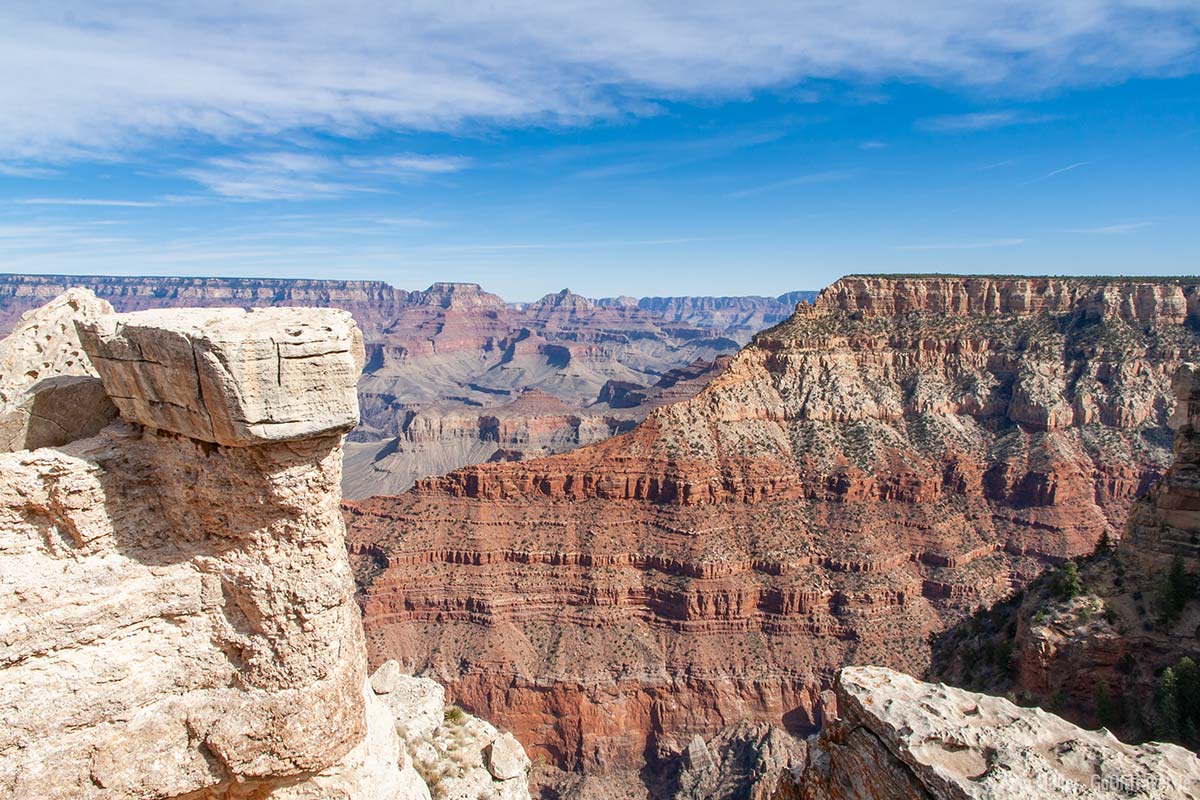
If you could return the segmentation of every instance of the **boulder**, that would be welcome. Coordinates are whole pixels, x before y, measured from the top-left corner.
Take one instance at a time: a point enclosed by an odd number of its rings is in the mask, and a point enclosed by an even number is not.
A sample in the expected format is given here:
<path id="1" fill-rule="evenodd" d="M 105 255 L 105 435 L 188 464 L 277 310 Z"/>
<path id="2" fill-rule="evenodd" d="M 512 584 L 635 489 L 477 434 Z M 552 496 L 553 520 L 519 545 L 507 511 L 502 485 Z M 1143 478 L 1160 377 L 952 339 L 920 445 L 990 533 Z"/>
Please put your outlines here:
<path id="1" fill-rule="evenodd" d="M 1020 797 L 1125 798 L 1200 798 L 1200 758 L 1176 745 L 1153 743 L 1137 746 L 1122 743 L 1106 730 L 1087 731 L 1041 709 L 1019 707 L 1005 699 L 937 684 L 926 683 L 882 667 L 847 667 L 840 672 L 837 689 L 840 719 L 825 728 L 811 748 L 798 795 L 805 800 L 852 800 L 884 797 L 942 800 L 1001 800 Z"/>
<path id="2" fill-rule="evenodd" d="M 117 414 L 80 342 L 75 325 L 76 320 L 89 322 L 114 312 L 110 305 L 85 289 L 71 289 L 44 306 L 25 313 L 10 334 L 0 341 L 0 451 L 6 452 L 60 445 L 95 434 L 109 423 Z"/>
<path id="3" fill-rule="evenodd" d="M 530 761 L 521 745 L 511 733 L 504 733 L 491 742 L 484 750 L 487 769 L 496 780 L 504 781 L 524 776 L 530 767 Z"/>
<path id="4" fill-rule="evenodd" d="M 79 323 L 79 334 L 85 348 L 123 417 L 145 426 L 231 447 L 300 439 L 350 430 L 359 420 L 355 386 L 364 361 L 362 338 L 350 314 L 342 310 L 283 308 L 260 309 L 169 309 L 110 315 Z"/>

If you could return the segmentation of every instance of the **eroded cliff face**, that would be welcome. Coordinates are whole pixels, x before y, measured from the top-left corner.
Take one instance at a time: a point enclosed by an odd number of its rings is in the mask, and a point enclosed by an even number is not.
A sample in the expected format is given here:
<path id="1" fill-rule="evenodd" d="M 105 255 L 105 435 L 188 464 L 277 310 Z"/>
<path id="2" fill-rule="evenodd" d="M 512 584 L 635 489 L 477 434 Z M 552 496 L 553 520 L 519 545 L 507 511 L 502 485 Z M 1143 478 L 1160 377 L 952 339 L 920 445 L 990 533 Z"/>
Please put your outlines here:
<path id="1" fill-rule="evenodd" d="M 1200 570 L 1200 376 L 1194 364 L 1184 364 L 1176 373 L 1174 384 L 1178 402 L 1172 422 L 1177 428 L 1173 462 L 1163 477 L 1133 505 L 1123 537 L 1114 549 L 1098 552 L 1073 565 L 1079 577 L 1068 584 L 1061 572 L 1044 576 L 1019 594 L 947 633 L 935 648 L 934 674 L 942 679 L 995 692 L 1008 692 L 1025 702 L 1038 703 L 1084 725 L 1104 725 L 1131 741 L 1163 736 L 1200 745 L 1183 722 L 1163 719 L 1161 688 L 1163 671 L 1200 652 L 1200 604 L 1194 600 L 1194 580 Z M 1168 586 L 1172 571 L 1177 573 L 1181 586 Z"/>
<path id="2" fill-rule="evenodd" d="M 121 420 L 60 445 L 0 454 L 0 798 L 186 798 L 190 800 L 430 800 L 430 790 L 413 765 L 404 736 L 418 710 L 386 701 L 394 687 L 367 679 L 366 654 L 339 509 L 342 437 L 357 421 L 356 380 L 364 358 L 361 338 L 348 312 L 298 309 L 199 309 L 116 314 L 77 292 L 47 306 L 31 353 L 43 370 L 98 374 Z M 524 774 L 505 773 L 506 798 L 527 799 Z M 26 332 L 19 329 L 0 349 L 20 353 Z M 73 318 L 80 335 L 74 340 L 58 323 Z"/>
<path id="3" fill-rule="evenodd" d="M 1005 800 L 1012 798 L 1068 797 L 1093 799 L 1116 798 L 1200 798 L 1200 761 L 1190 752 L 1171 744 L 1125 745 L 1106 731 L 1086 731 L 1039 709 L 1021 708 L 1004 699 L 925 682 L 876 666 L 843 669 L 837 684 L 838 718 L 809 743 L 808 762 L 796 790 L 788 786 L 775 799 L 824 800 Z"/>
<path id="4" fill-rule="evenodd" d="M 476 284 L 441 282 L 421 291 L 405 291 L 377 281 L 149 277 L 0 275 L 0 333 L 16 323 L 17 317 L 74 286 L 89 289 L 121 312 L 184 307 L 335 307 L 351 312 L 364 335 L 368 359 L 360 383 L 361 425 L 352 433 L 351 465 L 343 474 L 345 493 L 354 497 L 403 491 L 415 480 L 492 459 L 530 458 L 564 451 L 628 429 L 653 407 L 654 384 L 700 359 L 707 363 L 745 343 L 754 332 L 789 315 L 795 303 L 771 298 L 671 298 L 669 303 L 592 301 L 566 290 L 527 304 L 509 304 Z M 528 421 L 529 437 L 520 436 L 522 395 L 532 389 L 559 400 L 580 423 L 553 423 L 533 408 Z M 626 387 L 619 411 L 608 404 L 605 396 L 612 385 Z M 488 424 L 491 417 L 508 417 L 513 436 Z M 458 420 L 444 425 L 430 424 L 442 418 Z"/>
<path id="5" fill-rule="evenodd" d="M 1179 282 L 968 278 L 890 279 L 863 277 L 842 280 L 733 358 L 727 369 L 694 398 L 655 410 L 633 432 L 550 459 L 475 467 L 421 482 L 407 495 L 346 504 L 346 514 L 372 660 L 395 657 L 410 668 L 433 670 L 467 708 L 487 708 L 531 748 L 566 770 L 632 770 L 681 753 L 696 734 L 709 736 L 733 720 L 768 721 L 804 733 L 819 726 L 823 691 L 843 663 L 877 663 L 919 674 L 929 665 L 928 637 L 1028 581 L 1048 562 L 1091 550 L 1102 533 L 1118 538 L 1133 499 L 1161 475 L 1170 459 L 1171 376 L 1180 362 L 1198 354 L 1196 286 Z"/>

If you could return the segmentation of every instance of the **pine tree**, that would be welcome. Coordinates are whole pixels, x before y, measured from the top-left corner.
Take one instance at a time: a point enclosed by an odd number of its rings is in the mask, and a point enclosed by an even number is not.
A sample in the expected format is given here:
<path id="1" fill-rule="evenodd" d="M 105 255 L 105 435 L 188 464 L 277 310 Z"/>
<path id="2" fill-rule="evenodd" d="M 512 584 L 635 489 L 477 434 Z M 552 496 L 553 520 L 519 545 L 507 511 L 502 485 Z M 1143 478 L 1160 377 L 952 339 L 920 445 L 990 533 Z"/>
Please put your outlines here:
<path id="1" fill-rule="evenodd" d="M 1113 548 L 1111 540 L 1107 530 L 1103 530 L 1096 544 L 1094 552 L 1096 556 L 1105 556 L 1111 554 Z"/>
<path id="2" fill-rule="evenodd" d="M 1173 559 L 1167 576 L 1164 583 L 1160 600 L 1163 614 L 1166 620 L 1171 621 L 1178 619 L 1192 594 L 1192 581 L 1185 569 L 1183 559 L 1177 555 Z"/>
<path id="3" fill-rule="evenodd" d="M 1074 561 L 1067 561 L 1061 570 L 1055 577 L 1055 588 L 1059 596 L 1064 599 L 1074 598 L 1082 592 L 1082 588 L 1077 565 Z"/>
<path id="4" fill-rule="evenodd" d="M 1160 678 L 1157 695 L 1158 716 L 1157 733 L 1161 739 L 1169 741 L 1178 741 L 1181 731 L 1177 677 L 1174 669 L 1169 667 L 1163 671 Z"/>

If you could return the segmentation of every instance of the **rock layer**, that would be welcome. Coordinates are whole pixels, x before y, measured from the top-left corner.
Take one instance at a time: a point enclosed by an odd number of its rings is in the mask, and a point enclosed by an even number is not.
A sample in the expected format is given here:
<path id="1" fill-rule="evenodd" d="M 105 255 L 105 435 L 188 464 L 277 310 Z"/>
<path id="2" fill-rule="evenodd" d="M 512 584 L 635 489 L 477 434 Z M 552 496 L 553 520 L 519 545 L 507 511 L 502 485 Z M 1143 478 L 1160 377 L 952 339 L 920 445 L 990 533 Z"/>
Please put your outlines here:
<path id="1" fill-rule="evenodd" d="M 467 708 L 487 708 L 529 748 L 566 770 L 631 770 L 681 754 L 696 734 L 707 738 L 734 719 L 769 722 L 802 734 L 818 727 L 822 695 L 843 663 L 878 663 L 919 674 L 929 665 L 928 637 L 1030 580 L 1045 565 L 1091 549 L 1103 532 L 1117 539 L 1133 499 L 1161 475 L 1169 460 L 1170 377 L 1180 362 L 1200 353 L 1196 285 L 1187 282 L 968 278 L 894 279 L 866 277 L 841 280 L 781 325 L 760 335 L 694 398 L 658 409 L 630 433 L 550 459 L 473 467 L 421 482 L 405 496 L 347 503 L 346 514 L 372 660 L 396 657 L 409 668 L 432 671 Z"/>
<path id="2" fill-rule="evenodd" d="M 1171 744 L 1125 745 L 1106 731 L 1088 732 L 1040 709 L 1021 708 L 1004 699 L 920 681 L 881 667 L 844 668 L 837 683 L 838 718 L 812 742 L 798 793 L 799 800 L 968 800 L 1003 800 L 1029 797 L 1185 799 L 1200 797 L 1200 762 L 1193 753 Z"/>

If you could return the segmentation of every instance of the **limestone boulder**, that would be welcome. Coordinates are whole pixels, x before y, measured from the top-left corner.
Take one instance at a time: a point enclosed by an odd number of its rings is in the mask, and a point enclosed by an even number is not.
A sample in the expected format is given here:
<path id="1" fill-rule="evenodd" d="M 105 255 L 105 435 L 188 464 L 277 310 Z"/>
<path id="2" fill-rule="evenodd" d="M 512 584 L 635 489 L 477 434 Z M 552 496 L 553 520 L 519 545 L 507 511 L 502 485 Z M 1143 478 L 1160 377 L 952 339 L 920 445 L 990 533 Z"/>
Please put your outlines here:
<path id="1" fill-rule="evenodd" d="M 71 289 L 44 306 L 26 312 L 9 335 L 0 341 L 0 451 L 7 452 L 62 444 L 93 435 L 110 422 L 117 414 L 80 342 L 74 322 L 90 322 L 113 313 L 112 306 L 85 289 Z"/>
<path id="2" fill-rule="evenodd" d="M 390 709 L 405 740 L 415 741 L 430 737 L 436 728 L 443 723 L 446 706 L 445 688 L 433 680 L 404 674 L 396 661 L 390 660 L 381 665 L 371 677 L 370 683 L 379 700 Z"/>
<path id="3" fill-rule="evenodd" d="M 279 308 L 259 309 L 169 309 L 110 315 L 78 323 L 80 339 L 123 418 L 141 425 L 223 445 L 241 446 L 300 439 L 347 431 L 358 422 L 356 384 L 364 362 L 362 338 L 349 313 L 333 309 Z"/>
<path id="4" fill-rule="evenodd" d="M 530 767 L 530 761 L 521 745 L 511 733 L 505 733 L 499 736 L 485 747 L 484 753 L 487 769 L 496 780 L 504 781 L 520 777 L 526 774 Z"/>

